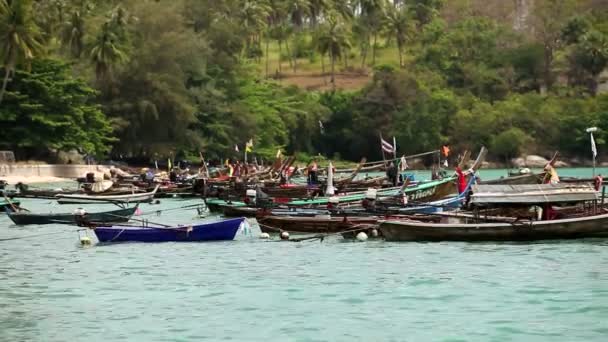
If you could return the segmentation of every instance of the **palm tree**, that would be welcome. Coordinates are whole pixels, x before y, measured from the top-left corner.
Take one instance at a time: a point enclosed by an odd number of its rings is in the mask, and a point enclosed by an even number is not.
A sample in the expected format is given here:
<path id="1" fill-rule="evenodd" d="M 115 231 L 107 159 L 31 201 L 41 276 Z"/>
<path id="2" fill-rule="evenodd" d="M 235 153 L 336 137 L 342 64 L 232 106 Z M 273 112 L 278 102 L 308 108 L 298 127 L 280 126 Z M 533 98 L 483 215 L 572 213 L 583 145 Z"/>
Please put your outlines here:
<path id="1" fill-rule="evenodd" d="M 337 22 L 334 18 L 330 17 L 328 21 L 328 25 L 326 29 L 322 31 L 317 41 L 317 48 L 321 54 L 329 54 L 331 62 L 331 77 L 330 82 L 332 83 L 332 87 L 335 91 L 336 86 L 335 81 L 335 65 L 336 59 L 341 58 L 347 49 L 351 46 L 349 38 L 343 25 Z"/>
<path id="2" fill-rule="evenodd" d="M 387 11 L 387 15 L 385 19 L 385 28 L 388 35 L 395 38 L 397 43 L 399 59 L 399 65 L 401 68 L 404 66 L 403 59 L 403 53 L 408 35 L 410 27 L 410 21 L 407 10 L 404 7 L 399 9 L 394 7 L 392 7 Z"/>
<path id="3" fill-rule="evenodd" d="M 361 24 L 368 27 L 373 37 L 372 50 L 372 65 L 375 65 L 376 59 L 376 54 L 377 38 L 383 18 L 385 14 L 386 0 L 357 0 L 354 5 L 358 7 L 361 13 Z M 367 47 L 364 51 L 365 55 L 362 58 L 362 65 L 364 65 L 367 54 Z M 369 35 L 365 38 L 369 40 Z"/>
<path id="4" fill-rule="evenodd" d="M 291 22 L 294 28 L 294 42 L 292 52 L 293 52 L 292 59 L 293 72 L 296 73 L 297 69 L 298 45 L 298 39 L 301 38 L 301 33 L 304 23 L 306 17 L 310 15 L 309 0 L 287 0 L 287 13 L 289 14 Z"/>
<path id="5" fill-rule="evenodd" d="M 250 53 L 252 44 L 255 44 L 257 48 L 261 51 L 260 45 L 261 43 L 259 38 L 266 27 L 268 18 L 272 14 L 272 9 L 267 1 L 258 1 L 248 0 L 243 3 L 239 15 L 241 23 L 247 32 L 248 36 L 246 40 L 246 53 Z"/>
<path id="6" fill-rule="evenodd" d="M 121 43 L 112 28 L 111 22 L 106 22 L 97 36 L 94 44 L 90 51 L 91 60 L 95 66 L 95 70 L 97 81 L 101 83 L 109 81 L 112 79 L 112 70 L 116 65 L 124 62 L 127 58 L 125 53 L 122 49 Z"/>
<path id="7" fill-rule="evenodd" d="M 318 19 L 321 17 L 322 13 L 328 11 L 333 5 L 337 3 L 346 4 L 346 1 L 342 0 L 337 1 L 325 0 L 308 0 L 308 10 L 310 17 L 311 25 L 313 29 L 317 27 Z"/>
<path id="8" fill-rule="evenodd" d="M 77 58 L 81 55 L 84 45 L 83 41 L 85 32 L 84 31 L 84 19 L 80 10 L 74 10 L 70 18 L 64 25 L 63 31 L 62 38 L 63 43 L 70 49 L 72 56 Z"/>
<path id="9" fill-rule="evenodd" d="M 33 19 L 32 12 L 32 0 L 13 0 L 9 3 L 5 0 L 0 0 L 0 53 L 5 73 L 0 94 L 0 104 L 2 101 L 10 77 L 18 63 L 24 63 L 28 67 L 31 60 L 38 54 L 42 52 L 42 46 L 39 41 L 40 37 L 39 30 Z"/>

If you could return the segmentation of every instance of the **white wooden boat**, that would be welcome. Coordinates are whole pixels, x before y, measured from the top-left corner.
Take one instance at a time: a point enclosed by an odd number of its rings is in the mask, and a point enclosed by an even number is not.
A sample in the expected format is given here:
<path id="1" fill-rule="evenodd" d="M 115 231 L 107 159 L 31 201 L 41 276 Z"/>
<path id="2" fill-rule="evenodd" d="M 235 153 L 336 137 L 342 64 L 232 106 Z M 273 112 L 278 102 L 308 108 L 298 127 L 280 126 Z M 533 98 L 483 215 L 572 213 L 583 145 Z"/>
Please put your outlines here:
<path id="1" fill-rule="evenodd" d="M 81 194 L 64 195 L 60 194 L 55 196 L 59 204 L 75 204 L 108 203 L 132 203 L 151 202 L 160 186 L 161 185 L 157 185 L 154 190 L 150 192 L 119 195 L 91 195 Z"/>

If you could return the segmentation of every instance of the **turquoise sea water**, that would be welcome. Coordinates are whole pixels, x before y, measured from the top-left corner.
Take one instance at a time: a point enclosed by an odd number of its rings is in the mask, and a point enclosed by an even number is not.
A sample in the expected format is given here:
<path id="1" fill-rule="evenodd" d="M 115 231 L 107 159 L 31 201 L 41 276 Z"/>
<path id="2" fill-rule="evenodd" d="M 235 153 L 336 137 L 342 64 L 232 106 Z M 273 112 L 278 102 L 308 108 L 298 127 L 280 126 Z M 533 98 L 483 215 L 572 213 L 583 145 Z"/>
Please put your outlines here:
<path id="1" fill-rule="evenodd" d="M 608 341 L 608 239 L 545 242 L 541 243 L 388 243 L 383 241 L 347 242 L 337 237 L 320 242 L 288 242 L 259 240 L 254 220 L 250 234 L 239 233 L 236 241 L 212 243 L 121 244 L 81 247 L 73 227 L 58 225 L 17 227 L 4 215 L 0 215 L 0 239 L 48 234 L 28 239 L 0 241 L 0 341 L 329 341 Z M 148 220 L 164 223 L 182 223 L 200 220 L 193 209 L 147 215 Z M 22 205 L 34 211 L 72 211 L 76 206 L 60 206 L 47 200 L 23 200 Z M 156 205 L 143 204 L 143 212 L 185 206 L 199 201 L 170 199 Z M 561 170 L 562 175 L 586 175 L 590 170 Z M 108 207 L 96 205 L 88 208 L 102 210 Z"/>

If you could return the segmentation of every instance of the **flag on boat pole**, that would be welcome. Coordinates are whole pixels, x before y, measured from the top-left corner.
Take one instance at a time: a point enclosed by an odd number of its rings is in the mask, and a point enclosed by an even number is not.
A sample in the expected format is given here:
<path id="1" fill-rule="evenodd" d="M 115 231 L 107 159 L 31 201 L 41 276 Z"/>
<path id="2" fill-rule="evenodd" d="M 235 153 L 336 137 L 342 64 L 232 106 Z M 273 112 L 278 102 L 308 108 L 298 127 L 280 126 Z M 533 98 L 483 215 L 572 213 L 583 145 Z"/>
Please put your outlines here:
<path id="1" fill-rule="evenodd" d="M 404 171 L 409 167 L 406 160 L 405 156 L 402 156 L 400 160 L 400 171 Z"/>
<path id="2" fill-rule="evenodd" d="M 448 145 L 443 145 L 441 149 L 441 153 L 445 158 L 443 164 L 443 165 L 446 169 L 448 166 L 448 157 L 450 153 L 450 149 Z M 441 158 L 440 156 L 439 158 Z"/>
<path id="3" fill-rule="evenodd" d="M 388 153 L 393 153 L 394 149 L 393 145 L 385 140 L 381 137 L 381 145 L 383 152 Z"/>
<path id="4" fill-rule="evenodd" d="M 590 133 L 591 146 L 593 159 L 593 177 L 595 177 L 596 158 L 597 156 L 597 149 L 593 134 L 593 132 L 595 132 L 599 129 L 596 127 L 590 127 L 586 129 L 586 132 Z"/>

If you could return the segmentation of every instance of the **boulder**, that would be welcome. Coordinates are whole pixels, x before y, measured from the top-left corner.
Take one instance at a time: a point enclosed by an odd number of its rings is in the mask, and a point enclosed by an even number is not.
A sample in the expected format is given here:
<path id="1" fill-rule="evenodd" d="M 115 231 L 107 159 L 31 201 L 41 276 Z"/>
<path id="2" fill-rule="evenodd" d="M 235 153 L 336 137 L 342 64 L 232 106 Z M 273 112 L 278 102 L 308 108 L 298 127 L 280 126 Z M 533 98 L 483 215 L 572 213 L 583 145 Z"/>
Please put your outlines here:
<path id="1" fill-rule="evenodd" d="M 526 166 L 526 162 L 524 158 L 520 157 L 518 158 L 513 158 L 511 161 L 511 162 L 514 167 L 520 168 Z"/>
<path id="2" fill-rule="evenodd" d="M 485 169 L 493 169 L 502 168 L 502 167 L 500 163 L 485 161 L 483 161 L 481 165 L 482 168 Z"/>
<path id="3" fill-rule="evenodd" d="M 528 155 L 525 159 L 526 166 L 529 167 L 542 167 L 546 166 L 549 162 L 550 161 L 545 158 L 537 155 Z"/>
<path id="4" fill-rule="evenodd" d="M 86 164 L 82 155 L 78 153 L 79 152 L 75 150 L 71 150 L 67 152 L 63 151 L 58 151 L 57 153 L 55 162 L 59 164 Z"/>

